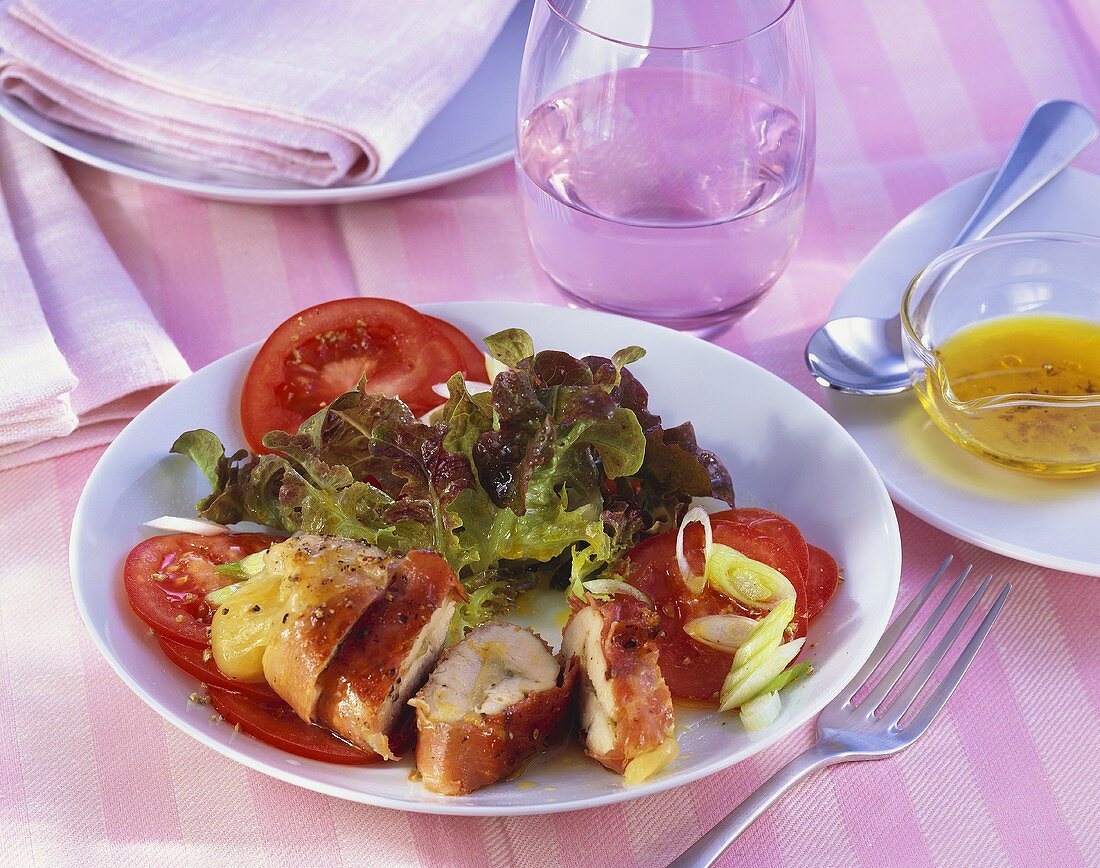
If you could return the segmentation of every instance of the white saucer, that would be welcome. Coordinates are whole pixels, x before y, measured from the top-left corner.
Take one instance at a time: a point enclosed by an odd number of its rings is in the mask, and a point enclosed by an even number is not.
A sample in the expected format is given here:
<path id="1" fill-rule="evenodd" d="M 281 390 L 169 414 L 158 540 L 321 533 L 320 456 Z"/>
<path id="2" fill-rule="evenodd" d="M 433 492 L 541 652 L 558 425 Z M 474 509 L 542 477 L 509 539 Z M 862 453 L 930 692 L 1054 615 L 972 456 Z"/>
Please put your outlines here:
<path id="1" fill-rule="evenodd" d="M 834 417 L 852 434 L 878 469 L 895 502 L 944 531 L 989 550 L 1041 566 L 1100 577 L 1100 538 L 1094 525 L 1100 515 L 1100 475 L 1065 481 L 1035 478 L 1004 469 L 973 456 L 947 439 L 923 412 L 912 392 L 890 398 L 865 398 L 830 392 L 827 404 Z M 915 273 L 949 245 L 985 193 L 993 172 L 963 181 L 912 212 L 879 243 L 852 276 L 832 310 L 832 317 L 862 314 L 887 317 L 897 313 L 902 293 Z M 1068 231 L 1100 235 L 1100 177 L 1069 168 L 999 225 L 993 234 L 1037 230 Z"/>
<path id="2" fill-rule="evenodd" d="M 12 96 L 0 94 L 0 116 L 27 134 L 60 153 L 97 168 L 207 198 L 257 204 L 324 204 L 376 199 L 411 193 L 454 181 L 508 161 L 513 154 L 515 116 L 520 68 L 533 0 L 520 1 L 473 76 L 431 122 L 384 177 L 375 183 L 322 188 L 295 182 L 208 167 L 189 159 L 161 154 L 141 146 L 121 142 L 52 121 Z"/>

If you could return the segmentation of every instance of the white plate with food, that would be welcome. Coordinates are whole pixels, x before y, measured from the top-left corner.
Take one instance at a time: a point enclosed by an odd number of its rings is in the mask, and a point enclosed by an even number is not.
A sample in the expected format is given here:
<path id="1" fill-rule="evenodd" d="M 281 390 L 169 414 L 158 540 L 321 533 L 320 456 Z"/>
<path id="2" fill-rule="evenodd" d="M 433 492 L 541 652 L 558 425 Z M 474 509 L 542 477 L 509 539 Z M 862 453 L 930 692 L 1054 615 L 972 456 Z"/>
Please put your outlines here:
<path id="1" fill-rule="evenodd" d="M 257 204 L 321 204 L 371 200 L 412 193 L 464 178 L 507 161 L 513 155 L 515 114 L 520 67 L 531 13 L 531 0 L 519 2 L 476 71 L 381 179 L 370 183 L 347 184 L 325 188 L 215 167 L 68 126 L 45 117 L 16 97 L 0 93 L 0 116 L 43 144 L 65 155 L 99 169 L 206 198 Z"/>
<path id="2" fill-rule="evenodd" d="M 896 502 L 939 529 L 996 553 L 1038 565 L 1088 575 L 1100 575 L 1100 548 L 1089 534 L 1080 532 L 1082 516 L 1100 514 L 1100 476 L 1061 479 L 1033 477 L 981 460 L 950 441 L 929 418 L 912 392 L 881 399 L 828 393 L 828 408 L 871 458 Z M 853 274 L 830 313 L 833 318 L 854 315 L 890 316 L 897 313 L 905 288 L 920 269 L 947 248 L 979 202 L 992 179 L 992 172 L 959 183 L 913 211 L 882 239 Z M 1065 170 L 1010 214 L 991 234 L 1046 230 L 1100 235 L 1100 177 L 1073 168 Z"/>
<path id="3" fill-rule="evenodd" d="M 357 299 L 325 304 L 287 320 L 260 349 L 247 347 L 204 368 L 156 399 L 107 449 L 88 481 L 73 519 L 71 563 L 75 599 L 97 646 L 118 674 L 153 710 L 206 746 L 267 774 L 326 794 L 392 808 L 445 814 L 508 815 L 574 810 L 635 798 L 696 780 L 752 755 L 809 720 L 852 678 L 886 626 L 900 582 L 900 540 L 892 504 L 868 459 L 835 421 L 797 390 L 753 364 L 709 343 L 655 325 L 596 312 L 517 303 L 440 303 L 413 310 L 393 302 Z M 489 379 L 484 355 L 463 335 L 494 338 L 493 389 L 479 396 L 452 377 L 449 389 L 432 388 L 458 368 L 470 383 Z M 291 540 L 223 534 L 220 526 L 147 522 L 162 516 L 194 517 L 198 500 L 205 520 L 257 531 L 250 519 Z M 467 629 L 487 620 L 535 628 L 539 638 L 509 626 L 481 627 L 436 658 Z M 342 395 L 290 435 L 282 434 L 355 383 L 366 369 L 365 387 Z M 221 456 L 262 438 L 270 455 Z M 365 764 L 368 752 L 401 759 Z M 370 394 L 372 386 L 409 404 Z"/>

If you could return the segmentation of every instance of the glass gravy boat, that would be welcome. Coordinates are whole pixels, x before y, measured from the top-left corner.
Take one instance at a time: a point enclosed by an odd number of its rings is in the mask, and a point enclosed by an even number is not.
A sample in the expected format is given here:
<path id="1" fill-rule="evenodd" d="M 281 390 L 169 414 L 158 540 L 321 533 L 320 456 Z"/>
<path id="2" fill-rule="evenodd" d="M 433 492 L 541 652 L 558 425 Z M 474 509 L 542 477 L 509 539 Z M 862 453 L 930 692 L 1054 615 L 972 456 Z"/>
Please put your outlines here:
<path id="1" fill-rule="evenodd" d="M 948 437 L 974 454 L 1016 470 L 1045 475 L 1087 474 L 1100 470 L 1100 238 L 1069 233 L 1039 232 L 1000 235 L 954 248 L 934 260 L 913 279 L 902 300 L 903 348 L 911 380 L 925 410 Z"/>

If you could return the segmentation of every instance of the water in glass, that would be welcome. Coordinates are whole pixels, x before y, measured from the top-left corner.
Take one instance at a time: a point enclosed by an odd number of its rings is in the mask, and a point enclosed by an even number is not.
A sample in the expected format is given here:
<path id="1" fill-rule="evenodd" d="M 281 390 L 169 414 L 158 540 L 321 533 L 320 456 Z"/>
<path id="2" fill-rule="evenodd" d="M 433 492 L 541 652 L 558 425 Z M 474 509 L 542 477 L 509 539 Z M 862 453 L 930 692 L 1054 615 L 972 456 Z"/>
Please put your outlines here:
<path id="1" fill-rule="evenodd" d="M 802 229 L 813 150 L 812 87 L 806 74 L 800 16 L 793 30 L 765 26 L 761 36 L 698 49 L 649 49 L 604 38 L 570 19 L 569 11 L 607 10 L 604 20 L 618 23 L 627 19 L 594 2 L 559 7 L 560 0 L 544 0 L 546 7 L 537 7 L 528 46 L 517 128 L 517 167 L 530 240 L 539 263 L 558 285 L 587 304 L 681 326 L 707 323 L 744 308 L 773 284 L 787 263 Z M 678 5 L 653 3 L 655 34 L 660 20 Z M 675 22 L 687 21 L 702 8 L 685 3 Z M 730 7 L 714 2 L 710 21 Z"/>

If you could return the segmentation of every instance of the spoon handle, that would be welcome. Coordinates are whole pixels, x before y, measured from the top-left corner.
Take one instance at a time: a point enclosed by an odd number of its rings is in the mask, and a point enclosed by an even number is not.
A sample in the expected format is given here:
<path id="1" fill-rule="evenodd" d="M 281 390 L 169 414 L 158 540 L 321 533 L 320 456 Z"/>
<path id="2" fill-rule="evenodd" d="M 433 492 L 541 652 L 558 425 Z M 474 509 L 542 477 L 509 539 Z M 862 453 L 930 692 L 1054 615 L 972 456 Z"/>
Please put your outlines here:
<path id="1" fill-rule="evenodd" d="M 1034 109 L 985 196 L 951 247 L 981 238 L 1020 204 L 1072 162 L 1083 149 L 1096 139 L 1098 132 L 1096 120 L 1086 107 L 1070 100 L 1050 100 L 1040 104 Z"/>

